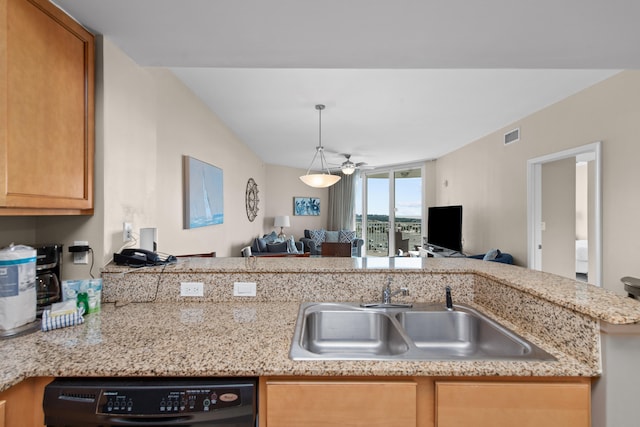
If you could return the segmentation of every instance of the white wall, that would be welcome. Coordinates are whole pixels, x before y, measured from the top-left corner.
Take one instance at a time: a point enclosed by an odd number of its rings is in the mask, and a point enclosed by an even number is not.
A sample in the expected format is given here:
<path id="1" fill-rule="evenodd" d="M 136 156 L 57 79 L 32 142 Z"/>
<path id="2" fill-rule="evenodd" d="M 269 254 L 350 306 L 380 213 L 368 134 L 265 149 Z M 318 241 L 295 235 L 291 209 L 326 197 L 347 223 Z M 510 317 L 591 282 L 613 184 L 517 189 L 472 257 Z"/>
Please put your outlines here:
<path id="1" fill-rule="evenodd" d="M 439 159 L 436 166 L 438 182 L 449 181 L 449 187 L 437 186 L 436 200 L 440 204 L 464 204 L 464 234 L 466 251 L 480 253 L 494 246 L 513 254 L 518 265 L 527 265 L 526 161 L 532 158 L 602 140 L 603 174 L 603 287 L 624 293 L 620 278 L 627 275 L 640 277 L 640 223 L 637 219 L 640 211 L 640 193 L 636 188 L 640 178 L 640 170 L 635 166 L 640 154 L 638 138 L 640 134 L 640 71 L 624 71 L 579 93 L 505 127 Z M 521 141 L 507 146 L 503 146 L 503 134 L 516 127 L 521 127 Z"/>

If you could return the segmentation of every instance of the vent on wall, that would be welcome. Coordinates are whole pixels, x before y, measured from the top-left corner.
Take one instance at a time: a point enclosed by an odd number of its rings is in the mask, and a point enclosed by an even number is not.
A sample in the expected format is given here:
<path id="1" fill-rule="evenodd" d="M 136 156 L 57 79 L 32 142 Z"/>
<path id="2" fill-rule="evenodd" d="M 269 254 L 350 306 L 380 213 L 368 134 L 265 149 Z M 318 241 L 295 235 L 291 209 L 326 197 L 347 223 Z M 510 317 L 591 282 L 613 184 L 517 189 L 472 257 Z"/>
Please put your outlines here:
<path id="1" fill-rule="evenodd" d="M 509 132 L 504 135 L 504 145 L 508 145 L 515 142 L 519 141 L 520 137 L 520 130 L 521 129 L 517 128 Z"/>

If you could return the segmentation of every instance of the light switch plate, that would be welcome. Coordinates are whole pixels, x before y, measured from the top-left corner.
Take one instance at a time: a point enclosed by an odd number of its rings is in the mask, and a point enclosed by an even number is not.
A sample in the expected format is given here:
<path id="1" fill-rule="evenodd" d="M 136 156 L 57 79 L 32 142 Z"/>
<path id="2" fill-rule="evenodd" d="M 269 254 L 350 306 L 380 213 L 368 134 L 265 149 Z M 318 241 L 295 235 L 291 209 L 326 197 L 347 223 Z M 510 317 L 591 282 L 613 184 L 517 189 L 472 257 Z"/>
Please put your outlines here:
<path id="1" fill-rule="evenodd" d="M 234 296 L 256 296 L 256 282 L 234 282 Z"/>

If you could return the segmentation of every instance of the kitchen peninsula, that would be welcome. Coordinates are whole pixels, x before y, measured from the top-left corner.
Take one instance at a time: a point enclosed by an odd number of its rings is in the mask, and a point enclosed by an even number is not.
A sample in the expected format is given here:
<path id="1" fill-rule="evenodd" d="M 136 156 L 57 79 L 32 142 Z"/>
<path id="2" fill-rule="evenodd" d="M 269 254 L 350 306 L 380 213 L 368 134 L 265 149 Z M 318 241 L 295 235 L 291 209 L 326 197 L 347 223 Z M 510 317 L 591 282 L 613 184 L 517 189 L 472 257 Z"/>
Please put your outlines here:
<path id="1" fill-rule="evenodd" d="M 4 357 L 0 363 L 1 386 L 3 390 L 30 377 L 102 376 L 107 377 L 163 376 L 168 377 L 243 376 L 260 377 L 260 426 L 282 425 L 278 419 L 299 415 L 284 413 L 277 403 L 286 396 L 305 396 L 305 386 L 326 386 L 326 396 L 335 395 L 334 387 L 356 388 L 364 384 L 373 392 L 377 387 L 400 387 L 401 395 L 408 389 L 417 396 L 416 419 L 403 425 L 433 426 L 437 417 L 439 426 L 447 425 L 447 405 L 434 409 L 435 393 L 443 406 L 448 392 L 473 383 L 477 387 L 499 387 L 498 396 L 514 386 L 534 388 L 528 391 L 553 396 L 550 390 L 576 391 L 576 396 L 588 395 L 592 381 L 603 374 L 600 339 L 602 325 L 633 329 L 640 320 L 640 302 L 592 286 L 549 274 L 508 265 L 463 259 L 405 258 L 186 258 L 175 264 L 135 270 L 110 264 L 103 272 L 104 286 L 102 313 L 87 315 L 85 325 L 22 337 L 1 343 Z M 508 360 L 452 361 L 292 361 L 288 354 L 301 301 L 379 301 L 382 288 L 390 278 L 392 288 L 408 287 L 410 294 L 397 301 L 444 303 L 444 287 L 450 285 L 455 303 L 470 304 L 553 355 L 558 360 L 529 362 Z M 203 282 L 205 296 L 197 298 L 179 296 L 180 282 Z M 233 297 L 233 282 L 255 282 L 258 290 L 256 297 Z M 590 425 L 581 421 L 573 425 Z"/>

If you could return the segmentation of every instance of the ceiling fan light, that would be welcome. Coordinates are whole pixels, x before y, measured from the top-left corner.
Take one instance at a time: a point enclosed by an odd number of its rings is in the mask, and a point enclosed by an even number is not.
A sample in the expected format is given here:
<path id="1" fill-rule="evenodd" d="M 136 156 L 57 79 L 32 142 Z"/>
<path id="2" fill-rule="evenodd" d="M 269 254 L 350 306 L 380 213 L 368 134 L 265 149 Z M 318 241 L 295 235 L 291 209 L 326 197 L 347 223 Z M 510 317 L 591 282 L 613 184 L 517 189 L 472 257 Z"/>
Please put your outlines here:
<path id="1" fill-rule="evenodd" d="M 325 188 L 330 186 L 338 182 L 341 178 L 337 175 L 323 174 L 309 174 L 303 175 L 299 177 L 302 182 L 311 187 L 318 188 Z"/>
<path id="2" fill-rule="evenodd" d="M 346 175 L 350 175 L 354 173 L 356 168 L 356 166 L 353 162 L 349 161 L 346 162 L 341 165 L 341 169 L 342 173 Z"/>

